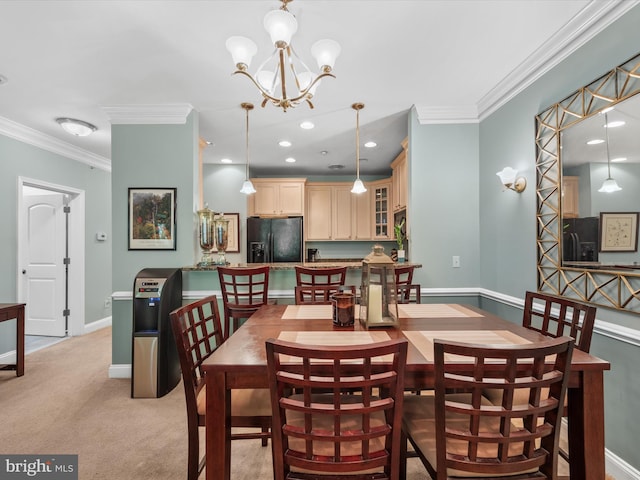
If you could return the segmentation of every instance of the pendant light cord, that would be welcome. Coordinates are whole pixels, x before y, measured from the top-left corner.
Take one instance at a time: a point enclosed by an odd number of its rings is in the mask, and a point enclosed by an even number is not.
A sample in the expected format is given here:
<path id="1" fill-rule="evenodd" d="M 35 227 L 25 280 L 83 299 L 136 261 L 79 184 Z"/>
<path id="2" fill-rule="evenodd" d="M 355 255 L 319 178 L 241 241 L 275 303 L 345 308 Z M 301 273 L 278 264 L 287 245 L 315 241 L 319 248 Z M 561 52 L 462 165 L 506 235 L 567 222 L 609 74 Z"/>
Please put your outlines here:
<path id="1" fill-rule="evenodd" d="M 610 162 L 609 141 L 609 136 L 608 115 L 605 111 L 605 124 L 606 146 L 607 163 L 608 169 L 608 177 L 610 180 L 611 176 L 610 166 L 611 160 Z"/>
<path id="2" fill-rule="evenodd" d="M 249 108 L 245 109 L 246 113 L 246 176 L 245 180 L 248 180 L 249 176 Z"/>
<path id="3" fill-rule="evenodd" d="M 359 146 L 360 142 L 359 141 L 359 113 L 360 109 L 356 109 L 356 163 L 356 176 L 358 180 L 359 178 L 359 161 L 360 163 Z"/>

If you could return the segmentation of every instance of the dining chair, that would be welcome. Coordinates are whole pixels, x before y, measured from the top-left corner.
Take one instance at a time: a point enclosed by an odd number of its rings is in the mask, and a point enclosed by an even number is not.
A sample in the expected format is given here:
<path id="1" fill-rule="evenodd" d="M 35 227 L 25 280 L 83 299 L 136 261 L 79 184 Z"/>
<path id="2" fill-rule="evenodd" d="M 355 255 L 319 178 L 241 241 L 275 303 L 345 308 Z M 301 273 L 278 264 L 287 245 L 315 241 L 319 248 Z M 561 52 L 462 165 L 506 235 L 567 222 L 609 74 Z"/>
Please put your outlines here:
<path id="1" fill-rule="evenodd" d="M 523 326 L 530 329 L 551 337 L 570 336 L 575 340 L 575 347 L 585 352 L 589 353 L 597 308 L 571 299 L 540 292 L 526 291 L 523 318 Z"/>
<path id="2" fill-rule="evenodd" d="M 223 302 L 225 322 L 224 327 L 224 338 L 228 338 L 231 333 L 231 324 L 234 332 L 240 327 L 240 320 L 247 319 L 262 306 L 268 304 L 269 268 L 268 264 L 254 267 L 217 267 Z"/>
<path id="3" fill-rule="evenodd" d="M 177 347 L 183 380 L 187 411 L 188 435 L 188 480 L 196 480 L 205 465 L 204 456 L 200 459 L 199 428 L 205 426 L 206 398 L 206 388 L 201 368 L 202 362 L 212 354 L 225 340 L 223 336 L 217 298 L 214 294 L 170 312 L 171 324 Z M 231 427 L 257 427 L 260 431 L 239 433 L 232 433 L 230 440 L 243 439 L 262 439 L 262 445 L 266 446 L 270 436 L 271 418 L 269 389 L 231 390 L 231 406 L 232 410 Z"/>
<path id="4" fill-rule="evenodd" d="M 272 441 L 275 480 L 330 479 L 347 478 L 360 480 L 397 479 L 400 471 L 401 423 L 404 374 L 407 350 L 407 339 L 398 339 L 363 345 L 319 346 L 268 339 L 266 345 L 268 370 L 274 430 Z"/>
<path id="5" fill-rule="evenodd" d="M 296 285 L 301 286 L 331 285 L 336 286 L 340 286 L 344 285 L 346 278 L 347 268 L 346 266 L 338 267 L 306 267 L 299 265 L 295 265 Z"/>
<path id="6" fill-rule="evenodd" d="M 438 480 L 462 477 L 467 478 L 498 478 L 506 480 L 545 479 L 557 479 L 560 422 L 569 378 L 573 341 L 568 337 L 559 337 L 536 343 L 521 345 L 484 345 L 434 340 L 435 392 L 433 396 L 405 396 L 403 423 L 403 474 L 406 473 L 407 439 L 413 447 L 432 478 Z M 489 387 L 503 392 L 500 404 L 493 404 L 483 396 L 483 390 Z M 518 402 L 515 393 L 523 388 L 530 393 L 523 403 Z M 467 393 L 446 394 L 447 389 L 461 389 Z M 468 369 L 460 365 L 468 364 Z"/>
<path id="7" fill-rule="evenodd" d="M 355 286 L 338 286 L 328 285 L 300 286 L 296 285 L 294 289 L 295 295 L 295 305 L 326 305 L 331 304 L 331 296 L 336 293 L 345 292 L 356 294 L 356 290 Z"/>
<path id="8" fill-rule="evenodd" d="M 421 303 L 421 297 L 420 292 L 421 288 L 420 284 L 413 284 L 413 275 L 415 267 L 407 265 L 395 266 L 395 279 L 397 290 L 398 303 Z"/>

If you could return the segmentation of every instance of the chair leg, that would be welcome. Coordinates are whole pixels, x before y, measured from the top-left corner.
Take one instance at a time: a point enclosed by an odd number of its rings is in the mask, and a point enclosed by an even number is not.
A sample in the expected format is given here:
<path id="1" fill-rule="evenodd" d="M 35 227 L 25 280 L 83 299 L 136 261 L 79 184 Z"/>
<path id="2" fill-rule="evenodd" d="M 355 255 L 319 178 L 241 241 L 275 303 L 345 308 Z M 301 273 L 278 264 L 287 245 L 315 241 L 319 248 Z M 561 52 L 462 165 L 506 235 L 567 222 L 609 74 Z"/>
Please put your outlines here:
<path id="1" fill-rule="evenodd" d="M 188 437 L 188 480 L 197 480 L 201 469 L 199 463 L 200 463 L 199 440 L 199 432 L 197 427 L 195 428 L 189 428 Z"/>
<path id="2" fill-rule="evenodd" d="M 268 445 L 268 439 L 266 436 L 262 438 L 262 446 L 265 447 Z M 268 434 L 269 430 L 269 428 L 267 427 L 263 427 L 262 430 L 263 433 Z"/>

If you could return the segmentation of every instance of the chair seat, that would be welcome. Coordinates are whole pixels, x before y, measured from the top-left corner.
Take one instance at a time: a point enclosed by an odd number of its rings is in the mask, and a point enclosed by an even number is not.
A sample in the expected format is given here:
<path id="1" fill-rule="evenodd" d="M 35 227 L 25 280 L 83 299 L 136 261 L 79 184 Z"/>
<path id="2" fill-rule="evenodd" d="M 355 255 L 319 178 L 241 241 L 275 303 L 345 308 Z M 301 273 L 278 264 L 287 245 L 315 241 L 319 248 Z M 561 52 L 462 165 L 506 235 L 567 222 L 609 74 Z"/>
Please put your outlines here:
<path id="1" fill-rule="evenodd" d="M 231 410 L 232 416 L 251 417 L 270 417 L 272 414 L 269 389 L 233 389 L 231 392 Z M 205 415 L 206 409 L 206 385 L 200 389 L 197 398 L 197 410 L 199 415 Z"/>
<path id="2" fill-rule="evenodd" d="M 406 395 L 404 400 L 403 421 L 403 427 L 410 436 L 417 447 L 432 465 L 436 465 L 435 408 L 435 397 L 431 395 Z M 468 416 L 447 413 L 447 427 L 467 430 L 468 424 Z M 448 454 L 464 456 L 467 454 L 467 442 L 449 439 L 447 446 Z M 454 477 L 494 478 L 502 475 L 492 473 L 483 475 L 476 472 L 469 472 L 453 469 L 447 469 L 447 475 Z M 484 416 L 480 420 L 480 432 L 499 432 L 499 417 L 490 419 Z M 484 444 L 478 448 L 478 457 L 495 457 L 497 447 Z M 472 394 L 460 393 L 446 395 L 446 401 L 468 403 Z M 539 468 L 534 468 L 525 471 L 508 473 L 502 476 L 537 472 Z M 518 454 L 518 443 L 509 449 L 510 455 Z M 482 406 L 491 406 L 492 404 L 489 400 L 483 397 Z M 512 423 L 513 430 L 517 430 L 518 426 Z"/>

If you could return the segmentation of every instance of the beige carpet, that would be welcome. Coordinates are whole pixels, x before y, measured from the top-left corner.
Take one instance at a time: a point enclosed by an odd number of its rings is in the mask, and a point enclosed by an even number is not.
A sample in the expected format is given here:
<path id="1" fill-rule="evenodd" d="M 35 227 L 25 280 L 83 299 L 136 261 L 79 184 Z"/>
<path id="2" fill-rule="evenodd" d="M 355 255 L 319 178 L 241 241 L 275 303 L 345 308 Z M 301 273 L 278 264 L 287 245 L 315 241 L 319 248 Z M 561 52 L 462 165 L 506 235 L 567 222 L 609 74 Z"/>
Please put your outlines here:
<path id="1" fill-rule="evenodd" d="M 80 480 L 97 479 L 120 480 L 174 480 L 186 478 L 187 435 L 183 388 L 181 384 L 166 396 L 156 399 L 131 399 L 129 379 L 108 379 L 108 370 L 111 360 L 111 329 L 107 328 L 81 337 L 75 337 L 26 356 L 25 377 L 16 377 L 14 372 L 0 372 L 0 452 L 4 454 L 79 454 L 79 476 Z M 271 455 L 270 447 L 261 447 L 259 439 L 232 442 L 232 480 L 255 480 L 272 478 Z M 408 480 L 429 479 L 419 460 L 410 459 Z"/>

